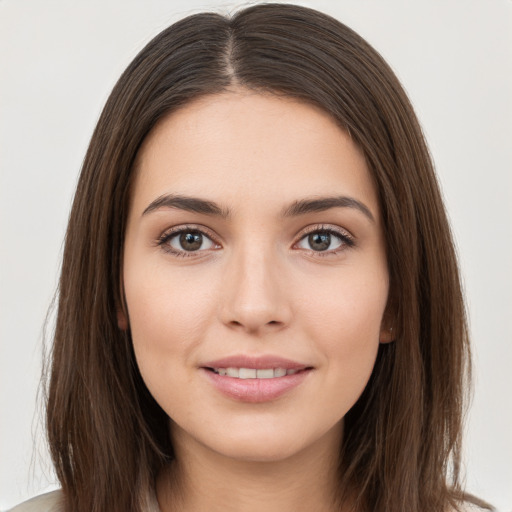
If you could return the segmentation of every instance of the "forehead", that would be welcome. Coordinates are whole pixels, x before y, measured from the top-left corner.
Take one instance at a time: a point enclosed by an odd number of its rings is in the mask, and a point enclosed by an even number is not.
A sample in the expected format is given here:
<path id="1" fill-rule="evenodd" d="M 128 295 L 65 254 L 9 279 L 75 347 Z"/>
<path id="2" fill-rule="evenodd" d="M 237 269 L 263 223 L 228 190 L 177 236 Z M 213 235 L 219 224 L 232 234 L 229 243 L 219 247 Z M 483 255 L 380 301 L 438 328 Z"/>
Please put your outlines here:
<path id="1" fill-rule="evenodd" d="M 364 156 L 345 131 L 341 129 L 332 117 L 317 107 L 289 98 L 240 90 L 200 98 L 164 118 L 153 130 L 144 142 L 137 159 L 133 207 L 141 211 L 157 196 L 167 193 L 204 196 L 235 210 L 244 206 L 278 208 L 284 203 L 304 196 L 349 195 L 365 201 L 376 218 L 378 214 L 376 193 Z"/>

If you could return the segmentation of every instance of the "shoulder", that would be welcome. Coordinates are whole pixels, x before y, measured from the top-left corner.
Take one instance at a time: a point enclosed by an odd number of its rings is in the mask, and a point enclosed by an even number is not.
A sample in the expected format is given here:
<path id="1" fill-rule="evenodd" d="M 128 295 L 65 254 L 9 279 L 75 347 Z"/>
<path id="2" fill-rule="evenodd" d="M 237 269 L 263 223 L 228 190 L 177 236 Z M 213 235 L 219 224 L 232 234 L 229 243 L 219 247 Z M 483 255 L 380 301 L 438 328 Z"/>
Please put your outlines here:
<path id="1" fill-rule="evenodd" d="M 22 503 L 7 511 L 8 512 L 64 512 L 64 504 L 63 495 L 61 490 L 57 490 L 40 495 Z M 146 507 L 148 512 L 160 512 L 159 506 L 155 494 L 151 491 L 147 497 Z"/>
<path id="2" fill-rule="evenodd" d="M 16 506 L 7 512 L 63 512 L 63 505 L 62 492 L 58 490 L 43 494 L 35 497 Z"/>
<path id="3" fill-rule="evenodd" d="M 486 507 L 482 507 L 475 503 L 473 503 L 469 501 L 464 501 L 459 504 L 457 510 L 452 511 L 455 512 L 489 512 L 494 509 L 491 509 Z"/>

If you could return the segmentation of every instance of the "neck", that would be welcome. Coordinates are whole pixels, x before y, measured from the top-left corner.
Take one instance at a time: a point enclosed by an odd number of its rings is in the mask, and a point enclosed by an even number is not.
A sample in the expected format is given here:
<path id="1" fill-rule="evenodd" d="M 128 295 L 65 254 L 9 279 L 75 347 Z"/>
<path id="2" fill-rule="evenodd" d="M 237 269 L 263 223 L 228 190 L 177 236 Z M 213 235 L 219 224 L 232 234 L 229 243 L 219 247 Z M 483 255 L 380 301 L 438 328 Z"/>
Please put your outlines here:
<path id="1" fill-rule="evenodd" d="M 162 512 L 183 512 L 201 510 L 212 512 L 253 512 L 302 511 L 331 512 L 341 510 L 339 496 L 339 449 L 341 438 L 341 426 L 329 432 L 314 444 L 286 459 L 274 461 L 251 461 L 228 458 L 190 439 L 185 443 L 180 442 L 180 434 L 173 436 L 176 458 L 173 464 L 160 474 L 157 483 L 157 494 Z"/>

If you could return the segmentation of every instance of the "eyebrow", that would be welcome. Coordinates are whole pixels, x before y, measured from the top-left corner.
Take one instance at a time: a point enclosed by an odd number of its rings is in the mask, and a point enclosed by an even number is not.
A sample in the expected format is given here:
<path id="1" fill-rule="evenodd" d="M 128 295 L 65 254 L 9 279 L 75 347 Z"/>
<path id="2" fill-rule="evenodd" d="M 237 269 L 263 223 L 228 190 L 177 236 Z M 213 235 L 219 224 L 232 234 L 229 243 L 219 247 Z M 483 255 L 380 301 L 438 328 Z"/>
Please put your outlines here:
<path id="1" fill-rule="evenodd" d="M 354 198 L 345 196 L 336 196 L 334 197 L 324 197 L 299 200 L 294 202 L 282 212 L 282 217 L 289 217 L 301 215 L 314 212 L 319 212 L 328 210 L 332 208 L 352 208 L 358 210 L 371 220 L 373 223 L 375 220 L 373 215 L 367 206 Z"/>
<path id="2" fill-rule="evenodd" d="M 229 210 L 223 209 L 214 202 L 208 200 L 187 196 L 170 194 L 159 196 L 159 197 L 152 201 L 144 211 L 142 215 L 144 215 L 163 207 L 180 209 L 186 211 L 227 218 L 230 216 Z"/>
<path id="3" fill-rule="evenodd" d="M 342 196 L 336 196 L 332 197 L 306 198 L 294 202 L 282 210 L 281 217 L 295 217 L 309 213 L 325 211 L 334 208 L 352 208 L 357 210 L 364 214 L 367 218 L 373 222 L 375 221 L 374 216 L 366 205 L 352 197 Z M 186 211 L 225 218 L 229 218 L 231 215 L 230 209 L 224 209 L 214 202 L 199 198 L 187 196 L 170 194 L 165 194 L 152 201 L 144 211 L 143 216 L 162 207 L 174 208 Z"/>

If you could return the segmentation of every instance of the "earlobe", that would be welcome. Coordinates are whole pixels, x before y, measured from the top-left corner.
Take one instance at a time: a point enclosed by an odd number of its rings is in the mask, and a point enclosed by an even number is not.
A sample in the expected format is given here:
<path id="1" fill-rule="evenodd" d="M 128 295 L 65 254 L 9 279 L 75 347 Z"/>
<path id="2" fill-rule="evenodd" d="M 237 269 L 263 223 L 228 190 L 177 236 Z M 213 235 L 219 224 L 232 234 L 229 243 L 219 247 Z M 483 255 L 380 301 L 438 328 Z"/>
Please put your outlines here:
<path id="1" fill-rule="evenodd" d="M 127 331 L 129 327 L 128 315 L 127 310 L 125 294 L 124 290 L 123 269 L 121 265 L 120 278 L 120 293 L 119 297 L 117 301 L 117 312 L 116 310 L 117 322 L 118 328 L 122 331 Z"/>
<path id="2" fill-rule="evenodd" d="M 382 343 L 389 343 L 395 341 L 395 334 L 392 326 L 389 328 L 383 328 L 380 333 L 379 342 Z"/>
<path id="3" fill-rule="evenodd" d="M 379 342 L 383 344 L 394 342 L 397 336 L 395 325 L 397 321 L 397 310 L 398 312 L 396 295 L 394 292 L 392 287 L 389 293 L 387 304 L 382 318 L 379 338 Z"/>
<path id="4" fill-rule="evenodd" d="M 120 308 L 118 308 L 117 313 L 117 323 L 120 330 L 125 331 L 128 329 L 128 324 L 127 317 L 124 311 Z"/>

